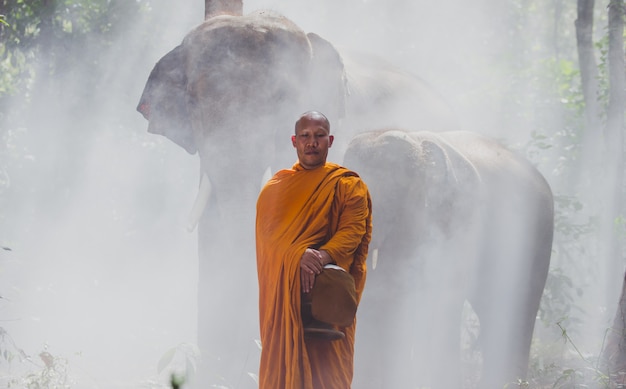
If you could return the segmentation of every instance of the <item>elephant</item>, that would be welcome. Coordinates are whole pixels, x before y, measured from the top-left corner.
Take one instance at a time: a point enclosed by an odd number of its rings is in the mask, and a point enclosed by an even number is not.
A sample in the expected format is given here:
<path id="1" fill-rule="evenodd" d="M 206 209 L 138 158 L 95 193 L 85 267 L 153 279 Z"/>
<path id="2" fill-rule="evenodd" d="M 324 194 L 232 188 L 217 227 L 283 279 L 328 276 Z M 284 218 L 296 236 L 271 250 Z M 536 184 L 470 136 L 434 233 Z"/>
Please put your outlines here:
<path id="1" fill-rule="evenodd" d="M 461 317 L 469 302 L 480 323 L 478 346 L 483 361 L 479 388 L 495 389 L 526 378 L 534 326 L 549 268 L 553 240 L 554 204 L 551 189 L 542 174 L 528 161 L 489 137 L 466 131 L 449 131 L 437 132 L 384 129 L 361 133 L 355 136 L 347 147 L 343 164 L 359 174 L 370 190 L 373 209 L 373 229 L 366 287 L 359 307 L 355 359 L 355 388 L 394 388 L 425 387 L 444 389 L 467 387 L 462 384 L 461 363 Z"/>
<path id="2" fill-rule="evenodd" d="M 243 387 L 242 381 L 252 384 L 245 374 L 256 372 L 258 349 L 253 340 L 258 337 L 257 285 L 254 246 L 254 220 L 256 199 L 262 184 L 270 173 L 292 165 L 297 159 L 290 142 L 295 120 L 301 113 L 311 110 L 323 112 L 329 119 L 336 139 L 328 159 L 340 159 L 355 129 L 367 129 L 379 125 L 402 125 L 404 118 L 398 111 L 385 109 L 412 103 L 415 107 L 405 119 L 414 122 L 412 115 L 420 113 L 423 125 L 441 128 L 457 128 L 452 108 L 426 82 L 374 56 L 340 51 L 328 41 L 314 33 L 306 33 L 286 17 L 275 12 L 260 10 L 244 15 L 219 14 L 208 18 L 185 36 L 182 43 L 163 56 L 151 71 L 136 109 L 148 120 L 148 132 L 166 137 L 193 155 L 198 153 L 200 165 L 198 195 L 189 217 L 189 230 L 198 229 L 199 276 L 198 281 L 198 342 L 205 365 L 200 372 L 214 376 L 199 381 L 227 387 Z"/>

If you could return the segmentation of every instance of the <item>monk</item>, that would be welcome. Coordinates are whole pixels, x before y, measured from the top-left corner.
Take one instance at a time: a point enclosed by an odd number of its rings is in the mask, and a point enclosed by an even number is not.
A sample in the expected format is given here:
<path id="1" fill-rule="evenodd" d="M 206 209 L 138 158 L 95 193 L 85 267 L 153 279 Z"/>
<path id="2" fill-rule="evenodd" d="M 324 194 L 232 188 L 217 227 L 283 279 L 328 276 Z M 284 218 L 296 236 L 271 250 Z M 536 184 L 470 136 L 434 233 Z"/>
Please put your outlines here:
<path id="1" fill-rule="evenodd" d="M 328 119 L 321 112 L 311 111 L 303 114 L 296 122 L 292 143 L 297 152 L 298 160 L 292 168 L 279 171 L 269 180 L 260 193 L 257 204 L 256 233 L 257 265 L 259 288 L 260 333 L 262 346 L 259 375 L 259 389 L 350 389 L 352 380 L 356 319 L 347 327 L 334 327 L 346 336 L 334 341 L 304 337 L 301 301 L 315 286 L 315 280 L 327 264 L 335 264 L 348 272 L 354 278 L 358 303 L 363 291 L 366 275 L 366 260 L 371 233 L 371 202 L 367 186 L 356 173 L 334 163 L 326 162 L 328 151 L 333 142 Z"/>

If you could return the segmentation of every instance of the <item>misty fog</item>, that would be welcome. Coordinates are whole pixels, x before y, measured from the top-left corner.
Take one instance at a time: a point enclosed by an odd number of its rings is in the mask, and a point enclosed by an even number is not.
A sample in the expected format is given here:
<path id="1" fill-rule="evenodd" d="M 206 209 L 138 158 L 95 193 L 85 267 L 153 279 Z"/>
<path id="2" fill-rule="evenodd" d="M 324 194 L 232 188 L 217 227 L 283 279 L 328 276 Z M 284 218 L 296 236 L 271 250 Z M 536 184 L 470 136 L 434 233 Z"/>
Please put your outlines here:
<path id="1" fill-rule="evenodd" d="M 202 21 L 205 7 L 202 1 L 173 2 L 154 0 L 148 17 L 120 34 L 115 45 L 101 55 L 97 85 L 86 90 L 80 74 L 65 74 L 58 84 L 64 98 L 33 97 L 37 111 L 24 118 L 25 128 L 8 128 L 0 159 L 8 161 L 0 192 L 0 278 L 0 327 L 6 331 L 3 344 L 21 349 L 33 361 L 0 363 L 0 378 L 25 371 L 38 371 L 43 364 L 38 355 L 42 350 L 67 360 L 67 372 L 72 388 L 166 387 L 170 371 L 183 371 L 185 352 L 193 359 L 197 330 L 197 232 L 187 232 L 188 216 L 196 196 L 199 174 L 198 155 L 192 156 L 166 138 L 146 132 L 148 123 L 135 109 L 151 69 L 160 58 L 181 42 L 186 33 Z M 386 1 L 378 0 L 320 1 L 244 0 L 244 13 L 261 8 L 275 9 L 297 23 L 306 32 L 314 32 L 338 46 L 377 54 L 424 79 L 450 103 L 464 129 L 492 136 L 530 155 L 557 195 L 585 189 L 586 183 L 575 182 L 582 177 L 565 175 L 559 158 L 564 149 L 525 148 L 536 133 L 555 134 L 566 125 L 553 96 L 540 96 L 530 85 L 508 76 L 519 69 L 537 70 L 549 45 L 563 45 L 563 52 L 575 46 L 575 36 L 554 37 L 554 30 L 565 29 L 543 13 L 539 3 L 532 19 L 525 20 L 511 13 L 512 6 L 500 1 Z M 604 332 L 613 318 L 621 287 L 623 263 L 592 262 L 599 250 L 593 243 L 566 264 L 553 255 L 551 267 L 561 274 L 566 273 L 581 290 L 576 321 L 568 330 L 584 353 L 599 353 Z M 535 331 L 546 343 L 561 342 L 555 322 L 546 326 L 538 321 Z M 179 350 L 171 364 L 159 373 L 159 361 L 172 348 Z M 522 64 L 507 57 L 513 44 L 525 47 Z M 96 105 L 81 106 L 81 95 L 97 96 Z M 285 123 L 285 148 L 290 148 L 291 123 Z M 584 223 L 595 208 L 591 205 L 576 221 Z M 512 24 L 524 26 L 525 36 L 513 35 Z M 607 0 L 596 3 L 596 12 L 604 14 Z M 340 162 L 341 156 L 330 153 L 330 159 Z M 574 6 L 568 21 L 575 23 Z M 76 68 L 89 73 L 89 64 Z M 598 35 L 605 26 L 596 25 Z"/>

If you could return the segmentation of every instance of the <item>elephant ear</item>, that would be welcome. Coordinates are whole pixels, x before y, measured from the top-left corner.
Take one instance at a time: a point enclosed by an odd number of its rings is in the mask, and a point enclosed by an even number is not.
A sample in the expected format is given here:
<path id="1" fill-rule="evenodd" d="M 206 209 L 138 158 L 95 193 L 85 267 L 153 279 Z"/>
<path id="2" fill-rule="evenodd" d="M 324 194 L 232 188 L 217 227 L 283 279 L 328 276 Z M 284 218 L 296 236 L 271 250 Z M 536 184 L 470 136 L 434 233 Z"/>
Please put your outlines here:
<path id="1" fill-rule="evenodd" d="M 449 234 L 453 225 L 459 218 L 463 219 L 466 211 L 470 210 L 468 201 L 478 189 L 479 175 L 473 164 L 460 152 L 439 137 L 434 134 L 417 133 L 421 138 L 421 159 L 424 163 L 425 185 L 425 205 L 431 221 L 435 221 L 444 233 Z M 455 220 L 451 219 L 454 214 Z"/>
<path id="2" fill-rule="evenodd" d="M 312 48 L 311 70 L 310 77 L 312 96 L 312 109 L 318 110 L 326 115 L 332 122 L 345 117 L 346 95 L 346 76 L 343 61 L 339 53 L 330 42 L 313 33 L 308 33 L 307 36 Z"/>
<path id="3" fill-rule="evenodd" d="M 456 185 L 451 169 L 451 163 L 445 150 L 438 143 L 431 140 L 422 140 L 420 143 L 420 158 L 423 164 L 423 172 L 425 179 L 426 188 L 421 189 L 425 191 L 425 207 L 443 206 L 450 201 L 452 194 L 452 190 Z"/>
<path id="4" fill-rule="evenodd" d="M 188 109 L 187 80 L 185 69 L 185 58 L 182 45 L 179 45 L 168 53 L 157 62 L 150 74 L 139 102 L 137 109 L 149 122 L 148 132 L 165 136 L 186 150 L 189 154 L 194 154 L 197 150 L 193 137 L 192 129 Z"/>

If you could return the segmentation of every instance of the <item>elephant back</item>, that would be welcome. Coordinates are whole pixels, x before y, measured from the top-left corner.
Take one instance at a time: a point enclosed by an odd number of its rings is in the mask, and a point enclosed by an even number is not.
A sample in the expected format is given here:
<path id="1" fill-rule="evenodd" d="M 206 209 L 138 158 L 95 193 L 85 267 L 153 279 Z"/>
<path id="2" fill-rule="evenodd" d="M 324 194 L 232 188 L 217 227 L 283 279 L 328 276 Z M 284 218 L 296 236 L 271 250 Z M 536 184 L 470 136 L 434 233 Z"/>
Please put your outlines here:
<path id="1" fill-rule="evenodd" d="M 516 198 L 524 199 L 528 201 L 538 202 L 545 209 L 552 209 L 553 198 L 550 186 L 543 175 L 539 171 L 527 158 L 494 139 L 476 133 L 465 131 L 455 131 L 440 134 L 441 138 L 451 145 L 461 153 L 471 160 L 473 165 L 479 170 L 484 187 L 489 188 L 489 192 L 485 194 L 490 199 L 484 199 L 487 203 L 495 198 L 507 198 L 509 202 Z M 504 191 L 515 196 L 505 196 Z"/>

